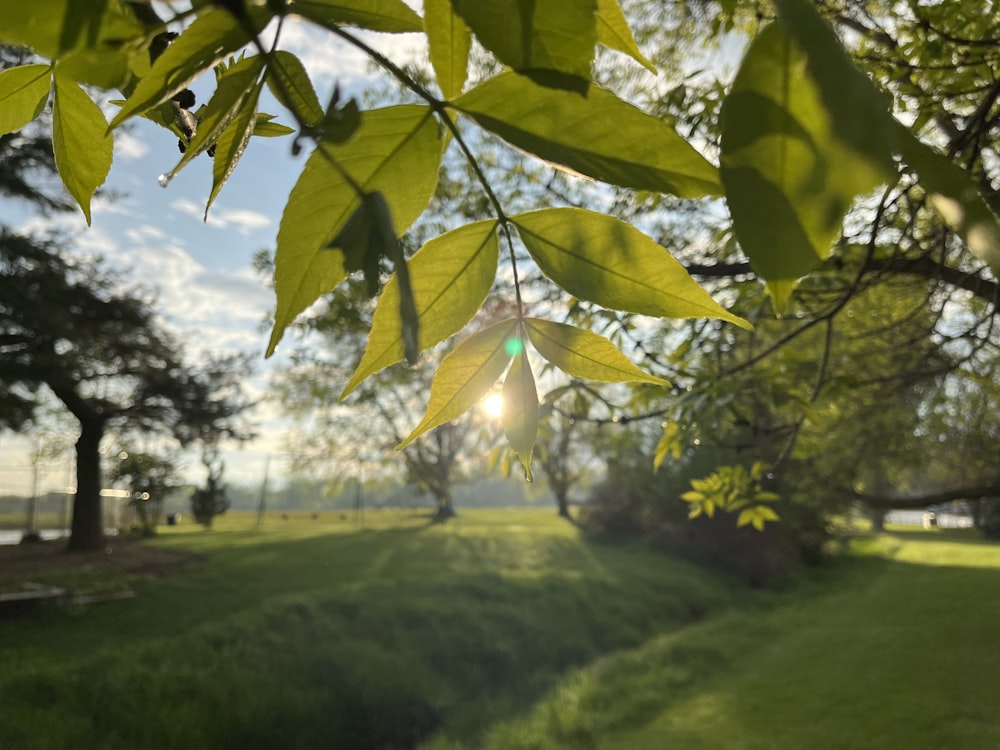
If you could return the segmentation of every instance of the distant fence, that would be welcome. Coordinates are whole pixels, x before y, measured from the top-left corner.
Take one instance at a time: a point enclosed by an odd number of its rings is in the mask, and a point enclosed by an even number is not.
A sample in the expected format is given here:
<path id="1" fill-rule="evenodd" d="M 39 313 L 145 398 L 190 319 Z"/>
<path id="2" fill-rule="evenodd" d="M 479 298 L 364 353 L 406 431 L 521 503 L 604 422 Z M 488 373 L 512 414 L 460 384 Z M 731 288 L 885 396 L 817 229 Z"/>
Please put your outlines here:
<path id="1" fill-rule="evenodd" d="M 921 510 L 896 510 L 888 512 L 884 520 L 888 523 L 913 526 L 923 526 L 926 512 Z M 940 528 L 971 528 L 975 525 L 972 516 L 964 514 L 946 513 L 935 513 L 936 525 Z"/>
<path id="2" fill-rule="evenodd" d="M 68 528 L 70 523 L 74 494 L 63 492 L 49 492 L 38 497 L 36 501 L 40 525 L 49 528 Z M 105 528 L 117 528 L 130 521 L 127 494 L 116 490 L 102 490 L 103 524 Z M 12 521 L 18 528 L 26 528 L 29 516 L 29 498 L 13 497 L 0 497 L 0 516 L 6 517 L 0 525 L 10 527 Z M 23 517 L 23 525 L 18 521 Z"/>

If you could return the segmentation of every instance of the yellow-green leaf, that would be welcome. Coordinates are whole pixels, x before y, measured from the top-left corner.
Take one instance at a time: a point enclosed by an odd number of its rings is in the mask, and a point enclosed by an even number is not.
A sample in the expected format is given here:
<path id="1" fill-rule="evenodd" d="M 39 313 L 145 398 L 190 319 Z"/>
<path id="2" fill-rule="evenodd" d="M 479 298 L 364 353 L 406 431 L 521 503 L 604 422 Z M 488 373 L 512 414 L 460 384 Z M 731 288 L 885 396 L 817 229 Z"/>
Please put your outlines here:
<path id="1" fill-rule="evenodd" d="M 841 234 L 843 218 L 856 195 L 865 193 L 893 176 L 892 163 L 874 162 L 843 143 L 836 134 L 834 124 L 809 73 L 805 54 L 780 22 L 771 25 L 756 38 L 744 58 L 723 110 L 721 172 L 736 235 L 756 272 L 766 281 L 776 309 L 783 312 L 798 280 L 829 255 Z"/>
<path id="2" fill-rule="evenodd" d="M 137 85 L 111 123 L 113 129 L 131 116 L 141 113 L 166 101 L 189 85 L 196 77 L 250 42 L 250 36 L 230 12 L 220 9 L 210 9 L 200 14 L 190 26 L 181 33 L 156 60 L 149 72 Z"/>
<path id="3" fill-rule="evenodd" d="M 277 311 L 267 353 L 272 354 L 285 329 L 296 316 L 346 277 L 343 252 L 327 248 L 362 202 L 356 190 L 330 162 L 336 163 L 366 192 L 381 192 L 389 205 L 397 236 L 401 236 L 426 207 L 436 186 L 442 148 L 440 130 L 430 108 L 419 105 L 400 105 L 365 112 L 361 127 L 346 144 L 334 145 L 322 141 L 309 159 L 287 202 L 278 233 L 276 253 L 275 289 L 277 297 Z"/>
<path id="4" fill-rule="evenodd" d="M 599 43 L 606 47 L 623 53 L 633 58 L 655 75 L 657 70 L 650 60 L 643 55 L 639 49 L 617 0 L 597 0 L 597 39 Z"/>
<path id="5" fill-rule="evenodd" d="M 532 344 L 543 358 L 568 374 L 581 379 L 602 382 L 645 382 L 661 385 L 669 385 L 668 381 L 652 375 L 638 367 L 630 360 L 608 339 L 593 332 L 570 325 L 534 318 L 524 320 L 528 337 Z"/>
<path id="6" fill-rule="evenodd" d="M 401 0 L 298 0 L 289 4 L 288 11 L 302 16 L 324 27 L 337 26 L 354 26 L 375 31 L 392 33 L 421 32 L 423 27 L 420 17 Z"/>
<path id="7" fill-rule="evenodd" d="M 290 52 L 279 50 L 272 54 L 269 59 L 267 83 L 269 89 L 276 99 L 295 115 L 308 125 L 313 126 L 323 121 L 324 111 L 315 92 L 310 78 L 299 58 Z"/>
<path id="8" fill-rule="evenodd" d="M 781 17 L 806 53 L 811 75 L 815 79 L 839 137 L 873 161 L 886 162 L 892 153 L 898 153 L 907 164 L 918 172 L 921 182 L 931 195 L 933 203 L 945 220 L 959 232 L 972 252 L 990 265 L 994 273 L 1000 275 L 1000 226 L 996 216 L 982 197 L 974 180 L 957 165 L 918 139 L 912 130 L 904 126 L 890 115 L 890 101 L 850 61 L 829 24 L 818 14 L 813 3 L 806 0 L 776 0 Z"/>
<path id="9" fill-rule="evenodd" d="M 590 77 L 590 68 L 597 39 L 596 0 L 451 0 L 452 7 L 465 21 L 485 48 L 491 51 L 501 62 L 546 85 L 553 85 L 580 93 L 586 92 Z"/>
<path id="10" fill-rule="evenodd" d="M 681 447 L 679 438 L 680 432 L 680 428 L 677 422 L 670 420 L 664 423 L 663 432 L 654 452 L 654 473 L 657 472 L 668 454 L 679 460 L 681 456 Z"/>
<path id="11" fill-rule="evenodd" d="M 531 468 L 532 454 L 538 430 L 539 412 L 539 404 L 535 382 L 526 353 L 523 349 L 520 354 L 514 357 L 504 383 L 502 394 L 503 402 L 501 417 L 501 424 L 510 445 L 518 455 L 528 481 L 533 481 Z"/>
<path id="12" fill-rule="evenodd" d="M 259 137 L 279 137 L 291 134 L 296 131 L 292 128 L 279 123 L 273 122 L 274 116 L 262 113 L 257 113 L 253 135 Z"/>
<path id="13" fill-rule="evenodd" d="M 424 0 L 424 25 L 429 47 L 429 56 L 440 89 L 445 98 L 453 98 L 461 94 L 467 75 L 468 61 L 471 44 L 471 32 L 460 16 L 454 12 L 450 0 Z"/>
<path id="14" fill-rule="evenodd" d="M 723 309 L 690 276 L 680 263 L 664 248 L 634 227 L 611 216 L 576 208 L 553 208 L 518 215 L 511 219 L 518 229 L 519 235 L 543 273 L 570 294 L 612 309 L 663 317 L 692 318 L 705 317 L 722 319 L 748 329 L 749 323 Z"/>
<path id="15" fill-rule="evenodd" d="M 200 117 L 195 134 L 177 164 L 165 177 L 166 182 L 174 178 L 179 171 L 198 155 L 212 146 L 242 109 L 248 97 L 253 98 L 252 109 L 256 108 L 256 99 L 259 94 L 257 80 L 263 68 L 263 60 L 259 55 L 242 59 L 229 68 L 218 81 L 216 89 Z"/>
<path id="16" fill-rule="evenodd" d="M 80 206 L 89 225 L 91 221 L 90 203 L 93 195 L 106 178 L 111 166 L 113 155 L 113 139 L 107 128 L 107 121 L 99 108 L 75 81 L 65 79 L 57 69 L 54 78 L 54 91 L 52 133 L 53 149 L 57 168 L 64 185 Z"/>
<path id="17" fill-rule="evenodd" d="M 257 120 L 257 106 L 263 83 L 259 81 L 252 89 L 250 93 L 241 103 L 238 110 L 230 123 L 225 128 L 217 140 L 213 162 L 213 186 L 206 205 L 205 216 L 217 196 L 234 171 L 237 164 L 245 151 L 251 137 L 255 132 Z"/>
<path id="18" fill-rule="evenodd" d="M 615 185 L 672 194 L 688 198 L 721 195 L 718 170 L 666 123 L 645 113 L 594 84 L 589 87 L 586 97 L 537 85 L 523 76 L 508 72 L 488 79 L 454 101 L 452 106 L 513 145 L 547 160 L 593 178 Z"/>
<path id="19" fill-rule="evenodd" d="M 51 68 L 47 65 L 36 64 L 16 67 L 0 72 L 0 135 L 19 130 L 37 117 L 45 106 L 51 86 L 50 81 Z"/>
<path id="20" fill-rule="evenodd" d="M 128 40 L 141 36 L 145 32 L 132 13 L 122 3 L 110 0 L 33 0 L 24 3 L 11 0 L 3 3 L 0 42 L 29 47 L 45 57 L 55 60 L 64 53 L 88 47 L 104 50 L 110 49 Z"/>
<path id="21" fill-rule="evenodd" d="M 474 406 L 495 383 L 511 359 L 509 348 L 511 340 L 516 338 L 518 323 L 516 319 L 506 319 L 478 332 L 466 339 L 443 359 L 432 381 L 430 397 L 424 417 L 410 435 L 398 445 L 397 449 L 404 448 L 425 432 L 457 417 Z"/>
<path id="22" fill-rule="evenodd" d="M 420 349 L 432 347 L 460 330 L 473 316 L 487 296 L 496 274 L 499 247 L 496 220 L 484 220 L 463 226 L 429 241 L 408 262 L 420 331 Z M 405 352 L 402 325 L 399 313 L 399 282 L 394 274 L 383 291 L 372 320 L 372 326 L 364 356 L 341 396 L 342 400 L 369 376 L 403 359 Z"/>

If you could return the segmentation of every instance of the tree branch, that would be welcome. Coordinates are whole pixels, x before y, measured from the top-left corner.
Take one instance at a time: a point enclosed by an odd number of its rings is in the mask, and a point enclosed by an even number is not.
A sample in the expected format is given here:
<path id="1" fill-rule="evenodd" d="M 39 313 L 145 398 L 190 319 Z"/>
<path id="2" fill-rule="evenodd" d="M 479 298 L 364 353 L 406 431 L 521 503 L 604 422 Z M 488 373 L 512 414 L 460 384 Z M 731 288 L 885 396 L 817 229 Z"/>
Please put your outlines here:
<path id="1" fill-rule="evenodd" d="M 863 502 L 871 507 L 884 510 L 899 509 L 918 509 L 959 500 L 974 500 L 992 498 L 1000 498 L 1000 481 L 986 484 L 932 493 L 920 496 L 903 498 L 897 498 L 880 495 L 872 495 L 852 489 L 844 492 L 855 499 Z"/>

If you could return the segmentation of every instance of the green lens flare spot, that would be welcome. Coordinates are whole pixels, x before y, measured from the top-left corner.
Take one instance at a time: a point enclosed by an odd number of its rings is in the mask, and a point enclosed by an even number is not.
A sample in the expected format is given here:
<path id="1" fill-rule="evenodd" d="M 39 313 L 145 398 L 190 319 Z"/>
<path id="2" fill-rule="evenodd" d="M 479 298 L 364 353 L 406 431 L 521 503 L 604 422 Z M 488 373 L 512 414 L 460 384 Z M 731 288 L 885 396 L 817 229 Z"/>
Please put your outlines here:
<path id="1" fill-rule="evenodd" d="M 524 343 L 519 337 L 512 337 L 507 339 L 505 345 L 505 350 L 508 355 L 515 356 L 522 354 L 524 350 Z"/>

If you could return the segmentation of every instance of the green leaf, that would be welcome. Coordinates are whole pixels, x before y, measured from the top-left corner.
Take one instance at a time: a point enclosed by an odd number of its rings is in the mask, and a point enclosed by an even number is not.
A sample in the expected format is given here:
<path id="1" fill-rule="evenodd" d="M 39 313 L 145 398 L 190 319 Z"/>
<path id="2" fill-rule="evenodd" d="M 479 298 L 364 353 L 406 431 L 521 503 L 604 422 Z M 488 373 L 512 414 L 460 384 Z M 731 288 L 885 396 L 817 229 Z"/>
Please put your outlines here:
<path id="1" fill-rule="evenodd" d="M 652 62 L 641 53 L 635 41 L 626 19 L 619 5 L 617 0 L 597 0 L 597 39 L 599 43 L 606 47 L 623 53 L 633 58 L 655 75 L 657 71 Z"/>
<path id="2" fill-rule="evenodd" d="M 826 112 L 839 139 L 888 174 L 896 172 L 891 157 L 897 124 L 890 114 L 891 100 L 877 90 L 868 77 L 852 64 L 832 29 L 816 12 L 810 0 L 776 0 L 783 25 L 796 39 L 800 48 L 806 51 L 808 70 L 824 102 Z"/>
<path id="3" fill-rule="evenodd" d="M 274 116 L 261 113 L 257 113 L 253 135 L 259 137 L 279 137 L 288 135 L 296 132 L 293 128 L 277 123 L 271 121 Z"/>
<path id="4" fill-rule="evenodd" d="M 93 195 L 106 178 L 111 166 L 113 155 L 113 139 L 107 128 L 107 122 L 99 107 L 74 81 L 65 79 L 57 68 L 54 78 L 54 89 L 52 135 L 53 149 L 57 168 L 64 185 L 80 206 L 89 225 L 91 221 L 90 203 Z"/>
<path id="5" fill-rule="evenodd" d="M 665 422 L 663 432 L 655 450 L 654 457 L 654 473 L 658 471 L 663 462 L 668 455 L 672 455 L 677 460 L 681 459 L 682 449 L 679 438 L 680 434 L 680 427 L 677 422 L 670 420 Z"/>
<path id="6" fill-rule="evenodd" d="M 529 317 L 525 322 L 529 340 L 542 357 L 571 376 L 586 380 L 602 382 L 645 382 L 661 385 L 669 385 L 668 381 L 650 374 L 639 368 L 621 352 L 606 338 L 590 331 L 565 324 Z"/>
<path id="7" fill-rule="evenodd" d="M 906 163 L 918 172 L 921 184 L 929 191 L 932 204 L 945 221 L 962 236 L 971 252 L 989 265 L 995 275 L 1000 277 L 1000 227 L 996 216 L 984 200 L 971 176 L 954 163 L 914 137 L 900 125 L 900 129 L 905 131 L 905 137 L 901 135 L 899 152 Z"/>
<path id="8" fill-rule="evenodd" d="M 577 208 L 554 208 L 527 213 L 512 218 L 522 240 L 543 273 L 570 294 L 609 308 L 654 316 L 685 318 L 701 317 L 718 318 L 749 329 L 749 323 L 723 309 L 690 276 L 680 263 L 664 248 L 632 226 L 610 216 Z"/>
<path id="9" fill-rule="evenodd" d="M 769 491 L 762 491 L 756 493 L 753 498 L 754 502 L 762 503 L 767 502 L 775 502 L 780 500 L 780 496 L 776 493 Z"/>
<path id="10" fill-rule="evenodd" d="M 809 70 L 817 84 L 838 136 L 860 153 L 888 168 L 890 154 L 896 153 L 919 174 L 922 183 L 932 195 L 932 201 L 945 220 L 961 235 L 972 252 L 990 265 L 995 274 L 1000 275 L 1000 226 L 995 215 L 983 199 L 974 180 L 959 167 L 924 143 L 890 114 L 888 99 L 878 91 L 869 79 L 853 66 L 830 27 L 807 0 L 776 0 L 782 18 L 807 54 Z"/>
<path id="11" fill-rule="evenodd" d="M 780 22 L 772 24 L 757 37 L 746 54 L 723 109 L 722 126 L 721 172 L 737 238 L 757 273 L 765 279 L 776 309 L 782 313 L 798 280 L 828 256 L 841 233 L 843 217 L 857 194 L 865 193 L 891 177 L 892 173 L 840 141 L 816 85 L 808 73 L 805 55 Z"/>
<path id="12" fill-rule="evenodd" d="M 508 72 L 488 79 L 454 101 L 453 106 L 516 147 L 587 176 L 615 185 L 672 194 L 686 198 L 721 195 L 718 170 L 666 123 L 645 113 L 598 86 L 592 84 L 585 98 L 571 93 L 542 87 L 519 75 Z"/>
<path id="13" fill-rule="evenodd" d="M 700 503 L 706 501 L 706 496 L 702 492 L 696 491 L 687 491 L 680 496 L 680 499 L 685 502 Z"/>
<path id="14" fill-rule="evenodd" d="M 585 93 L 590 80 L 590 68 L 597 39 L 596 0 L 454 0 L 450 0 L 455 12 L 464 19 L 481 43 L 503 63 L 543 84 Z"/>
<path id="15" fill-rule="evenodd" d="M 471 46 L 471 32 L 460 16 L 454 13 L 450 0 L 424 0 L 424 25 L 429 47 L 429 57 L 440 89 L 445 98 L 449 99 L 460 95 L 467 77 L 468 59 Z"/>
<path id="16" fill-rule="evenodd" d="M 144 32 L 142 27 L 131 13 L 118 0 L 31 0 L 31 2 L 5 2 L 3 6 L 3 21 L 0 25 L 0 43 L 29 47 L 45 57 L 55 60 L 63 53 L 87 47 L 106 50 L 119 46 L 124 41 L 140 37 Z"/>
<path id="17" fill-rule="evenodd" d="M 755 508 L 758 517 L 762 519 L 762 521 L 779 521 L 780 519 L 779 515 L 770 506 L 762 505 Z"/>
<path id="18" fill-rule="evenodd" d="M 45 107 L 51 86 L 50 80 L 51 70 L 48 65 L 35 64 L 16 67 L 0 72 L 0 135 L 19 130 L 37 117 Z"/>
<path id="19" fill-rule="evenodd" d="M 737 524 L 738 527 L 743 527 L 752 523 L 756 526 L 757 524 L 754 509 L 748 508 L 740 512 L 738 517 Z"/>
<path id="20" fill-rule="evenodd" d="M 402 105 L 366 111 L 361 127 L 345 145 L 332 145 L 322 141 L 309 159 L 286 204 L 277 239 L 275 285 L 277 304 L 275 322 L 267 352 L 271 356 L 287 325 L 321 295 L 331 290 L 345 278 L 347 274 L 342 251 L 324 249 L 344 226 L 360 204 L 361 198 L 355 189 L 329 161 L 336 163 L 366 192 L 382 192 L 390 208 L 397 236 L 401 235 L 427 206 L 436 186 L 442 148 L 440 131 L 430 108 L 418 105 Z"/>
<path id="21" fill-rule="evenodd" d="M 409 261 L 409 268 L 413 281 L 413 294 L 421 332 L 420 349 L 432 347 L 457 332 L 468 323 L 486 298 L 496 274 L 499 248 L 496 220 L 485 220 L 466 225 L 446 233 L 426 243 Z M 341 395 L 341 401 L 371 375 L 403 359 L 405 350 L 399 313 L 399 280 L 394 276 L 385 287 L 373 317 L 371 330 L 364 355 L 354 374 Z"/>
<path id="22" fill-rule="evenodd" d="M 127 52 L 122 49 L 81 49 L 64 54 L 59 60 L 59 66 L 64 74 L 78 82 L 108 89 L 123 87 L 128 80 L 130 75 Z"/>
<path id="23" fill-rule="evenodd" d="M 111 127 L 116 127 L 130 117 L 143 112 L 165 102 L 178 92 L 184 89 L 198 76 L 250 42 L 250 37 L 231 13 L 221 9 L 210 9 L 202 14 L 157 58 L 148 75 L 142 78 L 122 108 L 112 120 Z"/>
<path id="24" fill-rule="evenodd" d="M 381 32 L 395 33 L 418 32 L 423 30 L 422 20 L 414 11 L 401 0 L 299 0 L 289 4 L 287 10 L 302 16 L 317 24 L 326 27 L 353 26 Z"/>
<path id="25" fill-rule="evenodd" d="M 299 58 L 290 52 L 279 50 L 270 55 L 268 71 L 267 84 L 270 91 L 280 103 L 309 126 L 316 126 L 323 120 L 324 111 L 315 92 L 310 78 Z"/>
<path id="26" fill-rule="evenodd" d="M 249 95 L 244 98 L 237 112 L 218 138 L 213 159 L 213 186 L 206 205 L 205 216 L 207 218 L 209 208 L 231 175 L 246 149 L 251 137 L 255 134 L 257 121 L 257 107 L 263 83 L 259 81 L 252 89 Z"/>
<path id="27" fill-rule="evenodd" d="M 535 382 L 526 353 L 523 349 L 520 354 L 515 356 L 506 377 L 502 391 L 503 405 L 501 416 L 501 424 L 510 445 L 518 455 L 528 481 L 533 481 L 531 466 L 533 449 L 537 437 L 539 417 L 539 404 Z"/>
<path id="28" fill-rule="evenodd" d="M 474 406 L 495 383 L 512 357 L 508 350 L 509 341 L 516 336 L 518 324 L 517 319 L 506 319 L 468 337 L 443 359 L 432 381 L 430 396 L 425 416 L 409 436 L 397 446 L 397 450 L 404 448 L 418 437 L 431 429 L 455 418 Z"/>
<path id="29" fill-rule="evenodd" d="M 263 59 L 259 56 L 252 56 L 241 60 L 227 69 L 218 81 L 216 89 L 203 111 L 199 112 L 199 117 L 196 131 L 176 166 L 165 175 L 166 182 L 170 180 L 194 158 L 214 145 L 227 127 L 238 115 L 249 97 L 254 100 L 250 105 L 253 112 L 256 106 L 256 98 L 260 95 L 257 80 L 263 68 Z"/>

